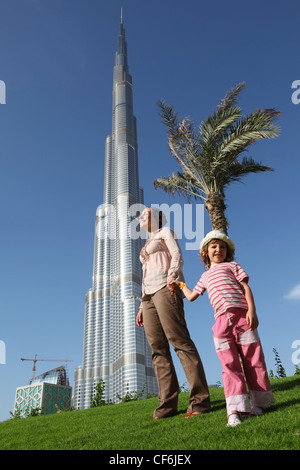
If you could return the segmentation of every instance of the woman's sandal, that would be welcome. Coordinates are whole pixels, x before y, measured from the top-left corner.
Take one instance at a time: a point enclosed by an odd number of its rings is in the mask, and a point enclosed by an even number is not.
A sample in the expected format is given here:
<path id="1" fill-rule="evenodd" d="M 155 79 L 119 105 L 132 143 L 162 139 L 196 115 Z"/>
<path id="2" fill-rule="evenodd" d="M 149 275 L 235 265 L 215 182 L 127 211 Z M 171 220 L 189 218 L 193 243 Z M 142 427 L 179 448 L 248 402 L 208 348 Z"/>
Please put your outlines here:
<path id="1" fill-rule="evenodd" d="M 188 418 L 196 416 L 202 414 L 198 411 L 189 411 L 185 414 L 185 418 Z"/>

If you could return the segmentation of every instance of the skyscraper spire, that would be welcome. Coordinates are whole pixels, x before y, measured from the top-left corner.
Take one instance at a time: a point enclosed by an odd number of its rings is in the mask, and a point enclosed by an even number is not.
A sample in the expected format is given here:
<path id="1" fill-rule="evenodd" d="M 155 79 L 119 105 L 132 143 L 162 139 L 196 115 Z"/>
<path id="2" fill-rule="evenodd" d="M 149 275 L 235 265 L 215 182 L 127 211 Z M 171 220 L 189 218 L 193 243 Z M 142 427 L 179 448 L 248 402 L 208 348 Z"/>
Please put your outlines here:
<path id="1" fill-rule="evenodd" d="M 143 191 L 139 186 L 137 139 L 136 126 L 136 119 L 133 113 L 133 104 L 132 81 L 127 62 L 127 46 L 123 24 L 123 14 L 121 9 L 121 22 L 119 28 L 118 42 L 113 73 L 112 134 L 105 139 L 105 166 L 103 204 L 98 207 L 96 214 L 94 253 L 93 285 L 86 295 L 84 335 L 83 365 L 75 370 L 73 407 L 78 408 L 89 408 L 95 392 L 95 387 L 101 378 L 105 384 L 105 402 L 115 402 L 118 396 L 124 397 L 127 393 L 134 390 L 140 392 L 146 383 L 145 393 L 157 393 L 157 384 L 152 363 L 151 352 L 142 328 L 138 328 L 135 321 L 140 304 L 142 273 L 139 255 L 142 245 L 142 239 L 131 236 L 129 228 L 132 221 L 131 209 L 134 204 L 143 206 Z"/>
<path id="2" fill-rule="evenodd" d="M 127 71 L 128 67 L 127 62 L 127 43 L 125 37 L 125 30 L 123 26 L 122 20 L 122 16 L 121 18 L 121 22 L 119 26 L 118 44 L 116 53 L 115 58 L 115 66 L 119 65 L 123 65 L 125 70 Z"/>

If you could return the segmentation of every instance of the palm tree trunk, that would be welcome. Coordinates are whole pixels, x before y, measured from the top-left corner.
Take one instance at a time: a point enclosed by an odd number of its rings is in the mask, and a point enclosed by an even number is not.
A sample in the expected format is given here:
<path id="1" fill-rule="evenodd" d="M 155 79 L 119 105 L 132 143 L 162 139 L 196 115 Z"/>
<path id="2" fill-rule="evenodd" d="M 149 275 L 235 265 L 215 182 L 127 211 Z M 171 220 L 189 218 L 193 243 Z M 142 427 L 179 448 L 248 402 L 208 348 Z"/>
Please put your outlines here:
<path id="1" fill-rule="evenodd" d="M 208 194 L 207 198 L 205 202 L 205 206 L 209 214 L 211 222 L 212 230 L 219 230 L 227 235 L 228 223 L 227 219 L 225 215 L 226 206 L 223 197 L 216 191 Z"/>

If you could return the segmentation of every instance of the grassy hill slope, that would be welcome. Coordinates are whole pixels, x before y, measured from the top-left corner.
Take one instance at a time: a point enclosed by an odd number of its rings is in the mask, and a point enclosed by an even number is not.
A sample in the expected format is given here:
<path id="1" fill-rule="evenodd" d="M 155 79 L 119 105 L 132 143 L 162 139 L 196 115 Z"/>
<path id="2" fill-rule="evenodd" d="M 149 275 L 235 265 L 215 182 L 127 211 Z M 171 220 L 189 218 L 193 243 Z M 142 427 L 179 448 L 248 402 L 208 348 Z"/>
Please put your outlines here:
<path id="1" fill-rule="evenodd" d="M 203 449 L 242 450 L 289 450 L 300 450 L 300 375 L 272 381 L 272 387 L 276 403 L 263 416 L 247 419 L 237 428 L 227 428 L 225 401 L 222 388 L 211 390 L 212 411 L 208 414 L 184 420 L 184 414 L 188 405 L 188 393 L 180 394 L 178 415 L 171 418 L 152 421 L 153 410 L 157 405 L 157 398 L 154 398 L 84 410 L 67 412 L 57 414 L 10 420 L 0 423 L 0 450 L 7 450 L 199 450 Z"/>

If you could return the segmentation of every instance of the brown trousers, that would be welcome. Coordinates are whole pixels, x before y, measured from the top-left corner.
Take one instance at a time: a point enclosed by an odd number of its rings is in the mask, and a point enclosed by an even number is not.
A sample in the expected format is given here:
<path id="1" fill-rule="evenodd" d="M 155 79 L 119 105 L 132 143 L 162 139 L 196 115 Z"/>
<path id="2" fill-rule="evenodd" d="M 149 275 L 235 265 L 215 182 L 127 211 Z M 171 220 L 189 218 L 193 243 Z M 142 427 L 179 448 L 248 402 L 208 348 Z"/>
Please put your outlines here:
<path id="1" fill-rule="evenodd" d="M 170 342 L 179 358 L 184 370 L 190 390 L 190 395 L 188 411 L 198 411 L 202 413 L 210 411 L 210 398 L 204 370 L 199 354 L 189 334 L 184 316 L 183 302 L 181 297 L 176 294 L 172 294 L 166 286 L 152 295 L 147 296 L 147 300 L 143 300 L 143 320 L 146 336 L 152 351 L 152 359 L 159 389 L 159 406 L 154 412 L 154 417 L 162 417 L 174 414 L 177 412 L 179 385 L 169 346 Z"/>

